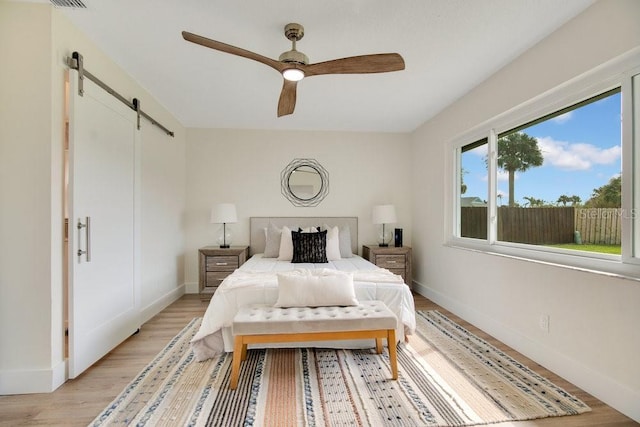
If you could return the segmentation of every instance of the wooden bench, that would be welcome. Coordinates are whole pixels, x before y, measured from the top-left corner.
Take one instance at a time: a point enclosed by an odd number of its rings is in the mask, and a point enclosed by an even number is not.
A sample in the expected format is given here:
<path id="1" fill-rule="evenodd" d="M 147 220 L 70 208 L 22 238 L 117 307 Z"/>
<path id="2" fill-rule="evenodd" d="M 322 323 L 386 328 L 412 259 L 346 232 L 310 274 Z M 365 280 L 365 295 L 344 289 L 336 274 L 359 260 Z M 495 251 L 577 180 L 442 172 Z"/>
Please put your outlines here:
<path id="1" fill-rule="evenodd" d="M 246 360 L 247 344 L 281 343 L 365 339 L 375 339 L 377 354 L 383 353 L 383 339 L 387 339 L 392 379 L 396 380 L 398 376 L 395 329 L 397 324 L 397 317 L 382 301 L 362 301 L 358 306 L 340 307 L 321 307 L 277 308 L 266 305 L 255 305 L 242 307 L 234 318 L 232 328 L 234 338 L 234 350 L 230 383 L 230 389 L 237 389 L 241 361 Z"/>

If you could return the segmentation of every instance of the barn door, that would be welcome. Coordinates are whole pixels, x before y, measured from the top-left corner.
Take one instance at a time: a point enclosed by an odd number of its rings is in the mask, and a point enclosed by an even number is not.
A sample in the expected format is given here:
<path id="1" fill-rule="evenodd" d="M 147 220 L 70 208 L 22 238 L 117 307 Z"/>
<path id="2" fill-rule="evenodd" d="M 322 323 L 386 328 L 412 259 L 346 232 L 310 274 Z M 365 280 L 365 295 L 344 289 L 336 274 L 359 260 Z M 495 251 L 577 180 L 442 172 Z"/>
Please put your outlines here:
<path id="1" fill-rule="evenodd" d="M 140 282 L 138 278 L 139 246 L 137 218 L 139 175 L 139 132 L 136 127 L 136 113 L 87 79 L 84 80 L 84 96 L 78 95 L 76 70 L 70 70 L 69 83 L 69 181 L 67 201 L 69 216 L 69 259 L 68 266 L 69 288 L 69 378 L 74 378 L 127 338 L 139 328 L 140 296 Z"/>

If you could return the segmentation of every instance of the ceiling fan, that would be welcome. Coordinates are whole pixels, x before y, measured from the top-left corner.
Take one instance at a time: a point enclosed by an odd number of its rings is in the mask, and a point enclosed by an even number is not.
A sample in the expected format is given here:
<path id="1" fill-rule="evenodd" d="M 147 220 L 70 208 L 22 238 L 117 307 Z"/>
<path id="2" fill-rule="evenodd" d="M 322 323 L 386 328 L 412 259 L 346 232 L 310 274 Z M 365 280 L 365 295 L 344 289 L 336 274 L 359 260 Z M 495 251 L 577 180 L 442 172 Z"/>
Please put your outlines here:
<path id="1" fill-rule="evenodd" d="M 403 58 L 397 53 L 374 54 L 342 58 L 313 64 L 309 64 L 308 57 L 303 53 L 296 50 L 296 44 L 304 35 L 304 29 L 302 25 L 295 23 L 285 25 L 284 31 L 285 37 L 292 42 L 292 49 L 281 54 L 278 61 L 250 51 L 188 32 L 183 30 L 182 35 L 185 40 L 213 49 L 254 60 L 269 66 L 282 74 L 284 81 L 278 104 L 278 117 L 292 114 L 295 108 L 296 101 L 297 83 L 305 77 L 332 74 L 346 74 L 379 73 L 403 70 L 405 66 Z"/>

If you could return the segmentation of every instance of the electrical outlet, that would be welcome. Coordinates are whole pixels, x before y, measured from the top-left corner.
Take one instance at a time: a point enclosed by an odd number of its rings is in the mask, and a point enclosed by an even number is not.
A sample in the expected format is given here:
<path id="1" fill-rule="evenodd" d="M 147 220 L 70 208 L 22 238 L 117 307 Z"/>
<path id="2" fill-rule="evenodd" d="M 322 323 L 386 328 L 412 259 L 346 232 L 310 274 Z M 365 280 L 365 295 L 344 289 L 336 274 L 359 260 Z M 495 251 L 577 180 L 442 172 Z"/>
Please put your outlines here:
<path id="1" fill-rule="evenodd" d="M 539 318 L 539 326 L 541 330 L 547 333 L 549 333 L 550 329 L 550 315 L 548 314 L 541 314 Z"/>

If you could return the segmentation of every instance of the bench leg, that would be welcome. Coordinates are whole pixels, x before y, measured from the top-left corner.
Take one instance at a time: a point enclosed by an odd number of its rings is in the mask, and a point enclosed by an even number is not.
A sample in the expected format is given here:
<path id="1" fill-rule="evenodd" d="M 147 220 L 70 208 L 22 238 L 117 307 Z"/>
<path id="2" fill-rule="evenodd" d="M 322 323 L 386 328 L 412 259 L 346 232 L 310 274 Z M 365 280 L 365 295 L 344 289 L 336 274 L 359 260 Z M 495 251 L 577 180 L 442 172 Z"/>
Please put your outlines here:
<path id="1" fill-rule="evenodd" d="M 234 349 L 232 363 L 232 369 L 230 381 L 230 385 L 229 386 L 231 390 L 235 390 L 237 387 L 239 377 L 239 373 L 241 362 L 243 358 L 243 348 L 246 356 L 246 346 L 243 342 L 242 336 L 236 336 L 234 342 Z"/>
<path id="2" fill-rule="evenodd" d="M 247 356 L 247 344 L 243 344 L 242 346 L 241 355 L 241 361 L 245 361 Z"/>
<path id="3" fill-rule="evenodd" d="M 377 354 L 381 354 L 383 350 L 383 347 L 382 338 L 376 338 L 376 350 Z"/>
<path id="4" fill-rule="evenodd" d="M 389 352 L 389 356 L 392 375 L 392 380 L 397 380 L 398 376 L 397 359 L 397 351 L 396 347 L 397 345 L 395 335 L 395 330 L 391 328 L 388 332 L 387 340 Z"/>

